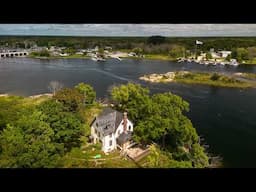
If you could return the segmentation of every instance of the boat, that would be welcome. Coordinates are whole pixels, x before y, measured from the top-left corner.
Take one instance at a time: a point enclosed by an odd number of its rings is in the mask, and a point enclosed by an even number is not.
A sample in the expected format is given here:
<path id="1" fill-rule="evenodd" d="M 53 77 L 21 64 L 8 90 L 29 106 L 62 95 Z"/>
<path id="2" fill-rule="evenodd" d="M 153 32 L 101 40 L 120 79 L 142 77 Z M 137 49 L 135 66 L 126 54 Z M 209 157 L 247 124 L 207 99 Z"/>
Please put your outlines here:
<path id="1" fill-rule="evenodd" d="M 95 57 L 90 58 L 95 61 L 97 61 L 97 58 Z"/>
<path id="2" fill-rule="evenodd" d="M 117 56 L 113 56 L 111 57 L 120 61 L 121 61 L 123 60 L 119 57 Z"/>
<path id="3" fill-rule="evenodd" d="M 123 60 L 119 57 L 116 57 L 116 60 L 117 58 L 120 62 L 121 61 Z"/>
<path id="4" fill-rule="evenodd" d="M 240 64 L 234 59 L 233 58 L 230 62 L 230 65 L 237 66 Z"/>
<path id="5" fill-rule="evenodd" d="M 91 59 L 95 61 L 106 61 L 106 59 L 98 57 L 92 57 Z"/>

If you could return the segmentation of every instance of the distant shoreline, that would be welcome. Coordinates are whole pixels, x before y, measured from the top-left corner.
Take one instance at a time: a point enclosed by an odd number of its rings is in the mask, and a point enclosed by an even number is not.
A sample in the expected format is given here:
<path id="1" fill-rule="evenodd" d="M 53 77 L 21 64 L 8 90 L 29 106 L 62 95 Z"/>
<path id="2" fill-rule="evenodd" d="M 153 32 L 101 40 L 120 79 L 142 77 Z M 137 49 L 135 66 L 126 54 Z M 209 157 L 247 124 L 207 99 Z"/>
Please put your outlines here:
<path id="1" fill-rule="evenodd" d="M 163 55 L 159 54 L 160 55 L 155 54 L 151 55 L 151 54 L 147 55 L 143 56 L 145 57 L 134 57 L 130 56 L 124 57 L 120 57 L 120 59 L 125 59 L 142 60 L 150 60 L 167 61 L 178 62 L 178 58 L 172 58 L 167 55 Z M 32 56 L 28 56 L 24 58 L 40 59 L 45 60 L 63 59 L 90 59 L 91 61 L 91 57 L 87 56 L 74 55 L 68 56 L 52 56 L 48 57 Z M 256 65 L 256 59 L 254 60 L 250 60 L 245 62 L 246 63 L 242 63 L 239 65 Z M 117 59 L 115 58 L 109 57 L 111 58 L 105 58 L 108 59 Z M 18 58 L 20 57 L 16 57 L 14 58 Z M 255 61 L 255 63 L 251 63 L 254 62 Z"/>
<path id="2" fill-rule="evenodd" d="M 25 96 L 23 97 L 36 98 L 44 96 L 48 96 L 51 97 L 54 95 L 51 93 L 44 93 L 42 94 L 33 95 Z M 0 97 L 17 96 L 18 95 L 6 94 L 7 93 L 4 94 L 0 94 Z"/>

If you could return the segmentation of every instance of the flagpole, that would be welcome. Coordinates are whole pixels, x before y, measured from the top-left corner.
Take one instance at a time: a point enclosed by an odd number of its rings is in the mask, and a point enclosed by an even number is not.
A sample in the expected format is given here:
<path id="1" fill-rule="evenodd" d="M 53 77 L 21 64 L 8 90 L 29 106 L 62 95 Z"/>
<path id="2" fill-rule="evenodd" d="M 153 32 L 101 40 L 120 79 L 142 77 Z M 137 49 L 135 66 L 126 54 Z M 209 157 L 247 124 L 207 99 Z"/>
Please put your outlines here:
<path id="1" fill-rule="evenodd" d="M 197 42 L 196 40 L 195 47 L 195 61 L 197 58 Z"/>

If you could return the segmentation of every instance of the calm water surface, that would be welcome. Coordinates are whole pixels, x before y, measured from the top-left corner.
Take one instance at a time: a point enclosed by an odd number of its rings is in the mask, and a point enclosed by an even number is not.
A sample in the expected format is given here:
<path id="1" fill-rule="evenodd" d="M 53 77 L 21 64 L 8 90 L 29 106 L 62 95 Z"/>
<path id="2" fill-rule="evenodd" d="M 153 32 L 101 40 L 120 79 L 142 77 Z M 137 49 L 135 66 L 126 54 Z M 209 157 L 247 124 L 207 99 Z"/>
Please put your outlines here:
<path id="1" fill-rule="evenodd" d="M 5 93 L 21 95 L 25 96 L 49 92 L 48 87 L 50 81 L 56 80 L 61 82 L 67 87 L 73 86 L 80 82 L 85 82 L 90 84 L 96 89 L 98 99 L 108 96 L 108 89 L 113 85 L 131 82 L 141 83 L 144 86 L 149 87 L 152 93 L 163 92 L 170 91 L 182 97 L 190 103 L 190 112 L 187 114 L 198 131 L 199 135 L 202 135 L 210 146 L 210 152 L 222 156 L 224 159 L 224 167 L 256 167 L 256 89 L 219 88 L 200 85 L 191 85 L 171 83 L 169 84 L 152 84 L 141 81 L 137 78 L 145 74 L 156 73 L 164 73 L 170 71 L 180 70 L 201 71 L 216 71 L 225 73 L 238 72 L 245 72 L 256 73 L 256 66 L 240 66 L 236 67 L 228 66 L 206 66 L 193 63 L 179 63 L 164 61 L 136 60 L 125 59 L 121 62 L 113 59 L 102 62 L 96 62 L 88 59 L 64 59 L 44 60 L 25 58 L 6 58 L 0 60 L 0 94 Z"/>

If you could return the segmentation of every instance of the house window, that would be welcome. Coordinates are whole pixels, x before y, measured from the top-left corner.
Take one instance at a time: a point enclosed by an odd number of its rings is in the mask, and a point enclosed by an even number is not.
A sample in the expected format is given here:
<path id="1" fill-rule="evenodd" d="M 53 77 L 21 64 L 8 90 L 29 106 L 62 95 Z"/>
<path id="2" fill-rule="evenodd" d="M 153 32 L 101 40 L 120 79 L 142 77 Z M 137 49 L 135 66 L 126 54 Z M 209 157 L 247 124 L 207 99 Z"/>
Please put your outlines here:
<path id="1" fill-rule="evenodd" d="M 96 123 L 97 128 L 98 127 L 98 123 Z"/>
<path id="2" fill-rule="evenodd" d="M 129 124 L 129 131 L 131 131 L 131 126 Z"/>
<path id="3" fill-rule="evenodd" d="M 97 130 L 95 128 L 95 133 L 97 136 Z"/>
<path id="4" fill-rule="evenodd" d="M 109 141 L 109 146 L 112 146 L 112 140 Z"/>
<path id="5" fill-rule="evenodd" d="M 111 135 L 110 133 L 109 138 L 112 138 L 112 134 Z"/>
<path id="6" fill-rule="evenodd" d="M 100 137 L 100 133 L 98 131 L 98 137 Z"/>

